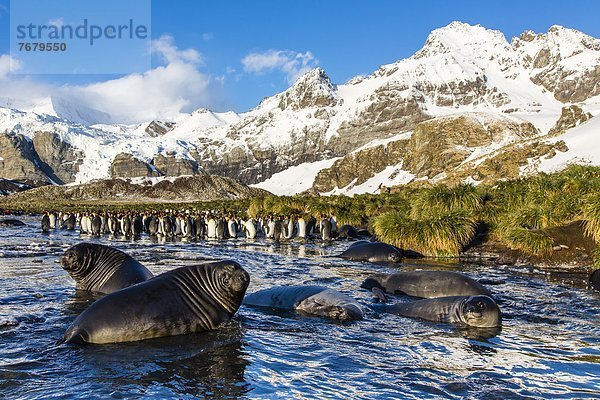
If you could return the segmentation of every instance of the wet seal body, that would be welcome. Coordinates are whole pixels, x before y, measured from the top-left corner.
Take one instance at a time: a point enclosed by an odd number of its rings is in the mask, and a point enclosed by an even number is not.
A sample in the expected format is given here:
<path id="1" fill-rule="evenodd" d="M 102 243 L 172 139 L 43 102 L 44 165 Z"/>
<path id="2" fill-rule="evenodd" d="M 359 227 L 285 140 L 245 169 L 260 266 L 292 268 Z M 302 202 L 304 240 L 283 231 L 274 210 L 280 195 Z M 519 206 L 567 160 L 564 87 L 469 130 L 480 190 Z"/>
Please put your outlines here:
<path id="1" fill-rule="evenodd" d="M 501 313 L 499 307 L 493 299 L 487 296 L 450 296 L 431 299 L 426 299 L 405 303 L 399 303 L 392 305 L 384 305 L 384 311 L 386 312 L 413 318 L 418 318 L 434 322 L 458 324 L 481 328 L 499 327 L 501 324 Z"/>
<path id="2" fill-rule="evenodd" d="M 223 322 L 229 320 L 239 308 L 250 280 L 248 273 L 235 261 L 219 261 L 180 268 L 165 273 L 147 281 L 110 294 L 95 302 L 74 320 L 59 343 L 89 343 L 100 344 L 135 341 L 153 338 L 193 333 L 214 329 Z"/>
<path id="3" fill-rule="evenodd" d="M 371 275 L 361 284 L 361 287 L 370 290 L 374 288 L 378 288 L 389 294 L 398 294 L 424 298 L 433 298 L 451 296 L 469 296 L 484 295 L 492 297 L 489 290 L 476 281 L 460 273 L 449 271 L 409 271 L 391 274 L 380 273 Z"/>
<path id="4" fill-rule="evenodd" d="M 402 254 L 396 247 L 380 242 L 368 242 L 366 243 L 360 242 L 360 244 L 356 244 L 352 245 L 345 251 L 338 256 L 344 259 L 354 261 L 382 262 L 395 263 L 400 262 L 402 258 Z"/>
<path id="5" fill-rule="evenodd" d="M 152 278 L 153 274 L 139 262 L 120 250 L 107 246 L 89 243 L 80 243 L 66 250 L 61 259 L 61 265 L 76 282 L 76 289 L 108 294 Z"/>
<path id="6" fill-rule="evenodd" d="M 335 290 L 319 286 L 299 285 L 301 286 L 277 286 L 250 294 L 244 299 L 244 304 L 250 306 L 271 308 L 287 310 L 295 310 L 303 314 L 320 316 L 331 319 L 345 321 L 362 319 L 364 312 L 358 302 L 352 298 Z"/>
<path id="7" fill-rule="evenodd" d="M 27 225 L 23 222 L 19 220 L 15 219 L 3 219 L 1 220 L 0 221 L 0 227 L 17 227 L 24 226 Z"/>
<path id="8" fill-rule="evenodd" d="M 359 236 L 358 232 L 354 226 L 345 224 L 341 226 L 338 231 L 338 238 L 343 239 L 349 239 L 356 238 Z"/>

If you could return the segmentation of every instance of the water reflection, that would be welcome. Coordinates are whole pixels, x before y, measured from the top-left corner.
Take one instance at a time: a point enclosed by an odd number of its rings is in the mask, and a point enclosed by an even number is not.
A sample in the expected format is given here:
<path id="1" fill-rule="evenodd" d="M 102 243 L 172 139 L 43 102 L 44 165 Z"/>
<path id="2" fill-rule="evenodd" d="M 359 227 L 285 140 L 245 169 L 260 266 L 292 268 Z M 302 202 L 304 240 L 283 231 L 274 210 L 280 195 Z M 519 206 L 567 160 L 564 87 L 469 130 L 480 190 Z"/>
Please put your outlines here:
<path id="1" fill-rule="evenodd" d="M 139 386 L 136 390 L 147 395 L 173 397 L 189 397 L 229 399 L 240 398 L 251 390 L 250 384 L 244 380 L 245 369 L 250 364 L 248 355 L 244 348 L 242 331 L 240 323 L 234 320 L 214 331 L 191 335 L 185 335 L 128 343 L 100 346 L 89 345 L 81 347 L 70 346 L 82 356 L 82 365 L 91 369 L 91 374 L 108 383 L 113 397 L 121 395 L 127 397 L 128 387 L 133 381 Z"/>
<path id="2" fill-rule="evenodd" d="M 502 331 L 502 327 L 486 327 L 488 328 L 464 326 L 458 329 L 462 337 L 473 340 L 484 341 L 492 338 L 499 335 Z"/>

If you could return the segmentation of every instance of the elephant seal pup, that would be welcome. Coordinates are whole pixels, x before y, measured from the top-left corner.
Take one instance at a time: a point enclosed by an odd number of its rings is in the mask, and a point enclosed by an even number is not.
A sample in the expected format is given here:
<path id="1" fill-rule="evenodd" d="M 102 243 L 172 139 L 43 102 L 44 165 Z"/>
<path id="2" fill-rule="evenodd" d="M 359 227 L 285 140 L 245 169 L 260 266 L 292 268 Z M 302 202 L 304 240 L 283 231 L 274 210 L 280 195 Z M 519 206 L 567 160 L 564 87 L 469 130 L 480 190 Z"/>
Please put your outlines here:
<path id="1" fill-rule="evenodd" d="M 497 327 L 501 325 L 501 313 L 499 307 L 493 299 L 487 296 L 482 295 L 478 296 L 453 296 L 419 300 L 406 303 L 397 303 L 393 305 L 384 305 L 383 311 L 407 317 L 418 318 L 434 322 L 451 323 L 458 324 L 480 328 L 486 328 Z"/>
<path id="2" fill-rule="evenodd" d="M 336 320 L 345 321 L 362 319 L 364 312 L 358 302 L 350 297 L 335 290 L 319 286 L 277 286 L 250 294 L 244 300 L 244 304 L 250 306 L 263 307 L 287 310 L 295 310 L 303 314 L 314 315 Z"/>
<path id="3" fill-rule="evenodd" d="M 83 242 L 67 249 L 61 258 L 61 265 L 76 282 L 76 289 L 108 294 L 152 278 L 153 274 L 145 267 L 127 254 L 117 249 L 103 245 Z"/>
<path id="4" fill-rule="evenodd" d="M 110 294 L 95 302 L 77 317 L 68 329 L 59 343 L 89 343 L 100 344 L 135 341 L 153 338 L 193 333 L 214 329 L 223 322 L 229 320 L 239 308 L 250 280 L 249 274 L 235 261 L 218 261 L 179 268 L 160 275 L 152 279 Z"/>
<path id="5" fill-rule="evenodd" d="M 358 232 L 354 226 L 346 224 L 341 226 L 338 231 L 338 238 L 343 239 L 348 239 L 357 238 L 358 236 Z"/>
<path id="6" fill-rule="evenodd" d="M 600 269 L 597 269 L 590 274 L 588 283 L 588 287 L 591 289 L 600 291 Z"/>
<path id="7" fill-rule="evenodd" d="M 389 294 L 398 294 L 424 298 L 433 298 L 451 296 L 469 296 L 484 295 L 492 297 L 491 293 L 486 288 L 476 281 L 460 273 L 451 271 L 408 271 L 391 274 L 380 273 L 371 275 L 361 284 L 361 287 L 371 291 L 374 288 L 378 288 Z"/>
<path id="8" fill-rule="evenodd" d="M 19 220 L 15 219 L 2 219 L 4 220 L 0 220 L 0 227 L 11 227 L 24 226 L 27 225 L 23 222 Z"/>
<path id="9" fill-rule="evenodd" d="M 358 244 L 351 246 L 345 251 L 338 256 L 347 260 L 356 261 L 381 262 L 394 263 L 400 262 L 402 258 L 402 253 L 395 247 L 385 243 L 379 242 L 370 242 L 366 243 Z"/>

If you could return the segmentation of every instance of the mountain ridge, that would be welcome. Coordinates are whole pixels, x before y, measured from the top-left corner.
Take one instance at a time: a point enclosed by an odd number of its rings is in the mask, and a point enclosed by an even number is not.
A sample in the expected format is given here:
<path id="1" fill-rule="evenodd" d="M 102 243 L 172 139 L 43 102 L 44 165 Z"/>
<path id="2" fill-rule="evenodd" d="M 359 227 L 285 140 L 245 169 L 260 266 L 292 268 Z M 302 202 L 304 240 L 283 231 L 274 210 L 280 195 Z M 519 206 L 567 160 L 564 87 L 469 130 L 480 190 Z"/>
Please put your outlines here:
<path id="1" fill-rule="evenodd" d="M 270 190 L 286 186 L 280 194 L 289 194 L 295 190 L 289 170 L 299 174 L 296 193 L 306 190 L 307 182 L 321 174 L 340 177 L 336 167 L 357 151 L 366 151 L 380 142 L 428 128 L 426 153 L 437 145 L 436 135 L 456 136 L 440 127 L 449 115 L 459 127 L 483 114 L 485 118 L 499 120 L 511 141 L 493 140 L 482 147 L 463 146 L 460 134 L 443 149 L 455 160 L 470 152 L 501 151 L 512 152 L 516 158 L 518 144 L 534 138 L 546 143 L 543 148 L 550 151 L 548 134 L 569 107 L 579 107 L 565 113 L 567 119 L 590 114 L 586 121 L 563 121 L 558 140 L 579 124 L 589 124 L 600 111 L 600 40 L 575 30 L 555 25 L 545 33 L 526 32 L 508 41 L 501 32 L 455 21 L 430 33 L 423 47 L 412 56 L 381 67 L 366 77 L 357 77 L 336 86 L 321 67 L 304 73 L 289 89 L 264 99 L 252 110 L 242 113 L 229 112 L 221 113 L 200 109 L 177 121 L 153 121 L 134 125 L 85 123 L 85 115 L 64 107 L 81 121 L 69 121 L 61 116 L 0 109 L 0 129 L 7 136 L 21 135 L 26 142 L 34 140 L 38 132 L 50 132 L 67 145 L 53 144 L 73 151 L 73 171 L 62 175 L 73 182 L 82 183 L 93 179 L 115 177 L 115 171 L 123 171 L 124 176 L 141 171 L 169 176 L 173 173 L 223 175 Z M 457 172 L 448 170 L 433 176 L 420 176 L 413 162 L 420 152 L 418 143 L 412 143 L 411 147 L 387 160 L 378 160 L 377 169 L 369 164 L 370 178 L 362 172 L 368 157 L 355 157 L 356 182 L 341 188 L 317 183 L 324 193 L 357 193 L 358 181 L 379 179 L 365 190 L 413 179 L 443 180 Z M 17 159 L 21 153 L 7 144 L 0 146 L 0 158 Z M 519 127 L 530 123 L 537 131 L 526 138 L 518 136 Z M 36 158 L 53 171 L 60 168 L 58 160 L 48 160 L 41 154 Z M 0 175 L 12 179 L 27 179 L 13 171 L 7 177 L 7 168 L 0 163 Z M 49 173 L 36 170 L 36 160 L 26 170 L 43 177 Z M 350 171 L 346 169 L 343 178 L 331 180 L 347 183 Z M 131 157 L 119 157 L 120 168 L 114 168 L 115 159 L 122 153 Z M 38 140 L 40 147 L 49 148 L 48 140 Z M 582 161 L 578 154 L 572 154 L 573 160 Z M 586 161 L 599 162 L 588 154 Z M 28 154 L 37 152 L 34 143 Z M 507 116 L 518 122 L 508 124 Z M 366 159 L 357 165 L 356 159 Z"/>

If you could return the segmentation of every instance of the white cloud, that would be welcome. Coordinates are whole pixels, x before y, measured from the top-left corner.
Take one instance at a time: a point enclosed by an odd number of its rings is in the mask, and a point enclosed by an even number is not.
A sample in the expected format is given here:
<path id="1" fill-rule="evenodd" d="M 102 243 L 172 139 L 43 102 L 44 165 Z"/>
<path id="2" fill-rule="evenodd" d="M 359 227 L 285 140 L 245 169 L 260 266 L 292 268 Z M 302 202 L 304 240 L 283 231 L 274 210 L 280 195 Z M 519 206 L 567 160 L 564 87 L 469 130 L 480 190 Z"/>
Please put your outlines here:
<path id="1" fill-rule="evenodd" d="M 39 99 L 55 96 L 65 99 L 74 104 L 101 111 L 110 115 L 113 122 L 124 123 L 137 123 L 155 119 L 173 119 L 185 112 L 190 112 L 200 107 L 223 109 L 226 104 L 223 87 L 223 79 L 204 73 L 199 69 L 203 59 L 201 54 L 195 49 L 179 49 L 175 46 L 173 38 L 169 36 L 164 36 L 152 42 L 152 50 L 165 64 L 142 73 L 131 74 L 115 79 L 84 85 L 50 85 L 38 82 L 27 76 L 2 79 L 8 72 L 11 59 L 9 55 L 0 55 L 0 101 L 8 99 L 14 108 L 23 108 L 34 107 Z"/>
<path id="2" fill-rule="evenodd" d="M 310 51 L 303 53 L 287 50 L 269 50 L 262 53 L 251 53 L 245 56 L 241 61 L 244 67 L 244 71 L 258 75 L 276 70 L 279 70 L 286 74 L 287 79 L 289 83 L 293 83 L 299 76 L 312 69 L 318 65 L 318 61 Z"/>
<path id="3" fill-rule="evenodd" d="M 203 33 L 202 36 L 201 36 L 204 41 L 209 41 L 213 39 L 214 38 L 214 34 L 210 32 L 205 32 L 207 33 Z"/>
<path id="4" fill-rule="evenodd" d="M 194 64 L 201 64 L 203 60 L 201 55 L 197 50 L 190 48 L 191 49 L 180 50 L 175 46 L 173 37 L 169 35 L 164 35 L 157 39 L 152 41 L 151 47 L 152 53 L 159 55 L 162 59 L 168 63 L 179 62 L 188 62 Z"/>
<path id="5" fill-rule="evenodd" d="M 16 59 L 7 54 L 3 54 L 5 55 L 0 55 L 0 79 L 5 79 L 11 71 L 15 71 L 21 68 L 21 63 Z"/>

